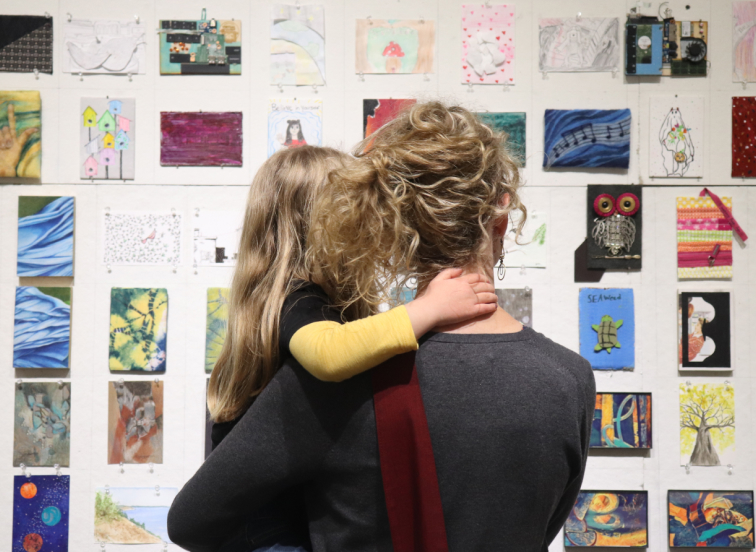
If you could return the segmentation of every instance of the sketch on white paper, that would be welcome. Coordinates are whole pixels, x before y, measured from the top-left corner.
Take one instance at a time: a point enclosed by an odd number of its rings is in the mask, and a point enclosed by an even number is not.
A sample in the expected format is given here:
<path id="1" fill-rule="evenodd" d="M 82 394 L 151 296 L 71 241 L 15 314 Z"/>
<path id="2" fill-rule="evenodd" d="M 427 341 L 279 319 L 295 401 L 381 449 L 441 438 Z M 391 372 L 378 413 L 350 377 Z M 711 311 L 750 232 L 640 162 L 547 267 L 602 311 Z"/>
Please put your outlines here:
<path id="1" fill-rule="evenodd" d="M 107 265 L 181 265 L 182 215 L 177 213 L 131 211 L 105 211 L 102 216 L 103 253 L 102 262 Z"/>
<path id="2" fill-rule="evenodd" d="M 201 209 L 193 219 L 193 266 L 235 266 L 237 261 L 244 215 L 244 211 L 212 211 Z"/>
<path id="3" fill-rule="evenodd" d="M 145 37 L 146 29 L 144 25 L 133 20 L 93 20 L 76 19 L 64 23 L 64 51 L 63 71 L 67 73 L 106 74 L 145 74 Z"/>
<path id="4" fill-rule="evenodd" d="M 546 212 L 537 212 L 529 213 L 520 237 L 516 241 L 516 226 L 520 217 L 520 212 L 512 212 L 510 216 L 510 224 L 504 238 L 505 267 L 518 267 L 543 268 L 547 266 L 548 260 L 547 229 L 548 217 Z"/>
<path id="5" fill-rule="evenodd" d="M 734 1 L 732 5 L 733 29 L 733 82 L 756 82 L 756 1 Z"/>
<path id="6" fill-rule="evenodd" d="M 704 115 L 704 97 L 666 96 L 656 96 L 650 98 L 649 175 L 653 177 L 703 177 Z"/>
<path id="7" fill-rule="evenodd" d="M 539 67 L 541 71 L 562 72 L 592 72 L 611 71 L 620 66 L 619 20 L 615 18 L 546 18 L 539 21 Z"/>
<path id="8" fill-rule="evenodd" d="M 325 30 L 324 7 L 320 5 L 292 5 L 276 4 L 272 10 L 270 63 L 272 84 L 291 85 L 325 85 Z"/>

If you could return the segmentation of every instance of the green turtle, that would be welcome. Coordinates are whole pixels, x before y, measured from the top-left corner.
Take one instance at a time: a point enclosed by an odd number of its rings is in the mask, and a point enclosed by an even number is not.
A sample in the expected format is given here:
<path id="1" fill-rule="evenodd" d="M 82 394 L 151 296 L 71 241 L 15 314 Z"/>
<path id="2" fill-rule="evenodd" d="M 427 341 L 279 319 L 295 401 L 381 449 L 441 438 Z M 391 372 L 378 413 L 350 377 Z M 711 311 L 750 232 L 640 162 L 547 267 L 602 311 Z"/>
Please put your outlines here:
<path id="1" fill-rule="evenodd" d="M 598 344 L 595 346 L 594 351 L 598 352 L 602 349 L 606 349 L 607 353 L 611 353 L 612 347 L 621 348 L 620 344 L 617 340 L 617 330 L 622 326 L 623 320 L 614 321 L 610 315 L 604 315 L 599 325 L 592 325 L 592 327 L 598 334 Z"/>

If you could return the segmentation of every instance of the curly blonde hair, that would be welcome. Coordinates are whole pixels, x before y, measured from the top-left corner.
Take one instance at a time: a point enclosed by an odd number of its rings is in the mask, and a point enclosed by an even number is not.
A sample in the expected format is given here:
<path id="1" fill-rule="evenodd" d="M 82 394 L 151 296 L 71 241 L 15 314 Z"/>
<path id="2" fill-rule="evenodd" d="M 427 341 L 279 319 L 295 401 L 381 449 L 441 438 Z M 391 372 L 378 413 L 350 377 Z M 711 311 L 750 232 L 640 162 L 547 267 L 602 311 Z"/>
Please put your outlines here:
<path id="1" fill-rule="evenodd" d="M 382 303 L 391 302 L 391 288 L 405 284 L 414 277 L 420 291 L 443 269 L 451 267 L 473 267 L 484 270 L 491 270 L 490 228 L 493 222 L 515 210 L 522 212 L 517 229 L 518 236 L 528 214 L 517 193 L 520 187 L 519 162 L 510 148 L 505 134 L 493 131 L 474 114 L 463 108 L 433 101 L 414 105 L 359 144 L 354 151 L 354 159 L 332 172 L 315 205 L 310 229 L 308 258 L 314 275 L 337 305 L 357 315 L 370 314 Z M 509 193 L 509 205 L 502 205 L 502 197 Z"/>

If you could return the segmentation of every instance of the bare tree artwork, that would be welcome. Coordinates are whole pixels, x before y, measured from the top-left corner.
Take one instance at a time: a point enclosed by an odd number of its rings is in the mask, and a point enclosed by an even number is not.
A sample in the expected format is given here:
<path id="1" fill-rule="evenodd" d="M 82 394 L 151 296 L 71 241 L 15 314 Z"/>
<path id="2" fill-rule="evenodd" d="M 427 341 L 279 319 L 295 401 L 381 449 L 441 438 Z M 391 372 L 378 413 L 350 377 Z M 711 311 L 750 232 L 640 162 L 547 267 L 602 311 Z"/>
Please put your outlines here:
<path id="1" fill-rule="evenodd" d="M 725 448 L 734 448 L 735 435 L 734 394 L 732 388 L 726 385 L 703 384 L 694 386 L 680 385 L 680 412 L 681 450 L 683 458 L 690 450 L 689 463 L 693 465 L 704 466 L 716 466 L 721 465 L 720 455 Z"/>

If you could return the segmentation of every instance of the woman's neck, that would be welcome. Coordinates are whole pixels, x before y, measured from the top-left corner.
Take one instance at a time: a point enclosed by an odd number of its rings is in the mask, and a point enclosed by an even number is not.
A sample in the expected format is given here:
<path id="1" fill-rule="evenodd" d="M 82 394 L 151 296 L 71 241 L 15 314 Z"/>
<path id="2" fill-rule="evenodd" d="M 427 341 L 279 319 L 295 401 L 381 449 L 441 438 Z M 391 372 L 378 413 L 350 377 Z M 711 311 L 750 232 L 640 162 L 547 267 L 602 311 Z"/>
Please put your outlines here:
<path id="1" fill-rule="evenodd" d="M 438 332 L 468 334 L 494 334 L 515 333 L 522 330 L 523 325 L 515 319 L 500 307 L 492 313 L 461 323 L 455 325 L 435 328 L 432 330 Z"/>

